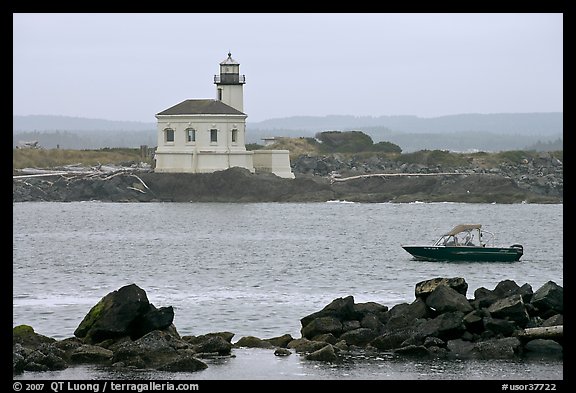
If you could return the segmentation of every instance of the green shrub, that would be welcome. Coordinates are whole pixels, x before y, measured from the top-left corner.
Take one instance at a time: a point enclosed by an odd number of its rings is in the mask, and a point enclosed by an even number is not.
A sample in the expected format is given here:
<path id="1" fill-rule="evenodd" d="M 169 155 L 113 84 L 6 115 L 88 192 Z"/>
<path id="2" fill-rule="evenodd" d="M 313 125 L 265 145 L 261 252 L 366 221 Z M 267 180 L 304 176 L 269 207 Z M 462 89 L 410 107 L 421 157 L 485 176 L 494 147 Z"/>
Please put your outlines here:
<path id="1" fill-rule="evenodd" d="M 361 152 L 370 150 L 373 145 L 373 141 L 370 136 L 360 131 L 348 131 L 344 132 L 338 131 L 327 131 L 316 134 L 316 138 L 321 141 L 320 150 L 325 153 L 342 152 Z"/>

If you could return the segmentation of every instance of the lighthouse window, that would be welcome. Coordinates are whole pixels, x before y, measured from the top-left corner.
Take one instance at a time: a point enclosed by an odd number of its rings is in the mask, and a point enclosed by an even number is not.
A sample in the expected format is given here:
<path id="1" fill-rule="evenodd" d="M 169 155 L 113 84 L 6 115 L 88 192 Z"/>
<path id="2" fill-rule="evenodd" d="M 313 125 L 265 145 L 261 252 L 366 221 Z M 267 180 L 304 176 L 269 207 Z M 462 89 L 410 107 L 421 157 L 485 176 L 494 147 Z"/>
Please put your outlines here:
<path id="1" fill-rule="evenodd" d="M 187 128 L 186 131 L 186 137 L 187 142 L 195 142 L 196 140 L 196 130 L 192 128 Z"/>
<path id="2" fill-rule="evenodd" d="M 238 131 L 237 129 L 233 129 L 231 132 L 231 139 L 233 143 L 239 142 L 238 141 Z"/>
<path id="3" fill-rule="evenodd" d="M 164 131 L 165 138 L 165 142 L 174 142 L 174 130 L 170 128 L 166 128 Z"/>
<path id="4" fill-rule="evenodd" d="M 218 141 L 217 136 L 217 129 L 211 129 L 210 132 L 210 142 L 216 142 Z"/>
<path id="5" fill-rule="evenodd" d="M 221 101 L 222 101 L 222 89 L 218 89 L 218 100 Z"/>

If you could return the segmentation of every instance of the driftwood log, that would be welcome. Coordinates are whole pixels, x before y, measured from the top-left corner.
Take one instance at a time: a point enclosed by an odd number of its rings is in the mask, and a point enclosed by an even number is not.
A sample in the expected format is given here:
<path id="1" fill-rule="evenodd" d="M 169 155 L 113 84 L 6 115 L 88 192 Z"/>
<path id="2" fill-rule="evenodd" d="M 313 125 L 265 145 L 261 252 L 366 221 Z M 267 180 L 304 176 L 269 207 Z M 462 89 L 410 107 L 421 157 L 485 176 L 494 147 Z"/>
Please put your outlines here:
<path id="1" fill-rule="evenodd" d="M 528 328 L 525 329 L 518 334 L 518 337 L 522 339 L 532 340 L 533 339 L 545 339 L 558 340 L 563 338 L 563 325 L 556 326 Z"/>

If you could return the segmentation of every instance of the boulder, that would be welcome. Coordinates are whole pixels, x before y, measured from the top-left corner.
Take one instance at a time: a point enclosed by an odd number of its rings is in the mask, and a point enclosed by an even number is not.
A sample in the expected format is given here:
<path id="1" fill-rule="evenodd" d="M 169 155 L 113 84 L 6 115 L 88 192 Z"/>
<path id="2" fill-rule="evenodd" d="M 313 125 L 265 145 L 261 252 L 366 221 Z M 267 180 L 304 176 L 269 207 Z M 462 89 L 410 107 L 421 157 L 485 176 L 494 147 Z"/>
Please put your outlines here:
<path id="1" fill-rule="evenodd" d="M 422 298 L 424 301 L 438 286 L 447 286 L 453 289 L 457 292 L 464 296 L 466 296 L 468 285 L 463 278 L 440 278 L 442 277 L 428 280 L 422 281 L 416 284 L 415 289 L 415 298 Z"/>
<path id="2" fill-rule="evenodd" d="M 350 346 L 350 345 L 359 346 L 364 346 L 371 342 L 378 335 L 376 331 L 368 328 L 358 328 L 360 329 L 351 330 L 344 333 L 338 339 L 345 340 L 346 344 Z"/>
<path id="3" fill-rule="evenodd" d="M 465 330 L 464 320 L 463 322 L 464 314 L 458 310 L 453 312 L 449 312 L 439 315 L 432 319 L 428 319 L 414 329 L 413 336 L 425 338 L 430 336 L 439 338 L 443 340 L 453 339 L 461 336 L 461 335 Z"/>
<path id="4" fill-rule="evenodd" d="M 315 341 L 309 340 L 305 338 L 299 338 L 301 339 L 296 339 L 290 342 L 287 346 L 288 349 L 294 349 L 298 353 L 311 353 L 320 349 L 329 344 L 325 342 L 319 341 Z"/>
<path id="5" fill-rule="evenodd" d="M 331 362 L 337 360 L 337 356 L 333 346 L 328 344 L 323 347 L 317 350 L 306 355 L 304 359 L 311 360 Z"/>
<path id="6" fill-rule="evenodd" d="M 554 314 L 563 314 L 563 288 L 552 281 L 548 281 L 534 293 L 531 302 L 534 306 L 544 314 L 546 318 Z"/>
<path id="7" fill-rule="evenodd" d="M 347 296 L 347 297 L 335 299 L 321 310 L 305 317 L 301 319 L 301 325 L 303 329 L 312 321 L 321 317 L 332 317 L 340 321 L 356 319 L 356 314 L 354 308 L 354 300 L 353 296 Z"/>
<path id="8" fill-rule="evenodd" d="M 521 343 L 519 339 L 514 337 L 495 339 L 474 343 L 474 350 L 480 359 L 513 359 L 521 352 Z"/>
<path id="9" fill-rule="evenodd" d="M 166 371 L 197 371 L 208 367 L 204 363 L 197 359 L 193 358 L 195 352 L 187 342 L 172 335 L 167 332 L 159 330 L 155 330 L 134 341 L 126 341 L 115 350 L 112 360 L 112 363 L 117 366 L 139 368 L 149 368 Z"/>
<path id="10" fill-rule="evenodd" d="M 484 329 L 495 333 L 495 335 L 511 336 L 518 328 L 514 322 L 508 320 L 489 317 L 485 317 L 483 320 Z"/>
<path id="11" fill-rule="evenodd" d="M 274 348 L 274 345 L 267 341 L 266 341 L 254 336 L 244 336 L 246 337 L 242 337 L 233 345 L 236 347 L 260 348 L 265 348 L 270 349 Z"/>
<path id="12" fill-rule="evenodd" d="M 147 333 L 149 329 L 161 328 L 161 326 L 167 327 L 172 324 L 173 312 L 171 308 L 160 311 L 156 310 L 149 302 L 144 290 L 134 284 L 130 284 L 108 294 L 101 299 L 88 313 L 74 332 L 75 336 L 84 339 L 87 343 L 94 344 L 105 340 L 128 336 L 136 339 Z"/>
<path id="13" fill-rule="evenodd" d="M 430 317 L 431 311 L 422 298 L 417 298 L 415 301 L 409 304 L 403 303 L 393 306 L 387 313 L 387 320 L 385 323 L 385 330 L 389 331 L 413 327 L 415 320 Z"/>
<path id="14" fill-rule="evenodd" d="M 284 335 L 276 337 L 269 338 L 264 340 L 276 347 L 285 348 L 287 347 L 288 343 L 292 341 L 294 338 L 289 334 L 284 334 Z"/>
<path id="15" fill-rule="evenodd" d="M 303 337 L 310 339 L 318 335 L 326 333 L 331 333 L 337 337 L 342 333 L 342 324 L 339 319 L 333 316 L 324 316 L 311 320 L 306 326 L 301 329 L 301 333 Z"/>
<path id="16" fill-rule="evenodd" d="M 113 352 L 110 350 L 99 346 L 89 345 L 83 345 L 73 350 L 70 356 L 71 362 L 77 364 L 84 363 L 95 364 L 102 363 L 106 363 L 113 358 Z"/>
<path id="17" fill-rule="evenodd" d="M 514 295 L 498 300 L 488 307 L 488 311 L 494 318 L 507 319 L 516 322 L 520 327 L 525 327 L 530 318 L 526 310 L 521 294 L 514 294 Z"/>
<path id="18" fill-rule="evenodd" d="M 545 357 L 563 357 L 563 347 L 557 342 L 553 340 L 547 339 L 535 339 L 528 342 L 524 345 L 525 354 L 529 357 L 533 358 L 536 357 L 544 358 Z"/>
<path id="19" fill-rule="evenodd" d="M 46 344 L 55 343 L 56 341 L 55 339 L 36 333 L 32 327 L 28 325 L 20 325 L 13 327 L 13 345 L 19 344 L 26 348 L 36 348 L 42 344 Z"/>
<path id="20" fill-rule="evenodd" d="M 523 302 L 528 303 L 531 299 L 533 295 L 533 291 L 531 286 L 529 284 L 525 284 L 520 287 L 515 281 L 511 280 L 503 280 L 497 284 L 493 292 L 498 298 L 505 298 L 514 295 L 518 294 L 522 296 Z"/>
<path id="21" fill-rule="evenodd" d="M 458 311 L 465 313 L 467 313 L 473 310 L 473 308 L 468 301 L 466 297 L 447 285 L 440 285 L 433 290 L 427 297 L 425 301 L 427 306 L 439 313 Z"/>

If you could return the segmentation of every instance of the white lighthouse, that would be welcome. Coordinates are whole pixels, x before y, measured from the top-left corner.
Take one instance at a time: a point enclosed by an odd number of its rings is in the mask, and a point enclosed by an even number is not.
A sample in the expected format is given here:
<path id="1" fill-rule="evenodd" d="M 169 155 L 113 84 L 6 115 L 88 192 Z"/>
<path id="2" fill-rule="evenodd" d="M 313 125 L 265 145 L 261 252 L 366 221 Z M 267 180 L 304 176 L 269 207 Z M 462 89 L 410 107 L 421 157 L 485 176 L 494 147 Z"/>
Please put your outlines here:
<path id="1" fill-rule="evenodd" d="M 243 111 L 243 87 L 246 78 L 239 73 L 239 65 L 228 52 L 228 57 L 220 63 L 220 74 L 213 77 L 217 88 L 216 99 L 188 99 L 156 114 L 157 122 L 157 140 L 155 172 L 190 173 L 209 173 L 235 167 L 242 167 L 254 172 L 270 172 L 285 178 L 295 178 L 291 170 L 288 150 L 263 150 L 247 151 L 245 147 L 246 135 L 246 115 Z"/>

